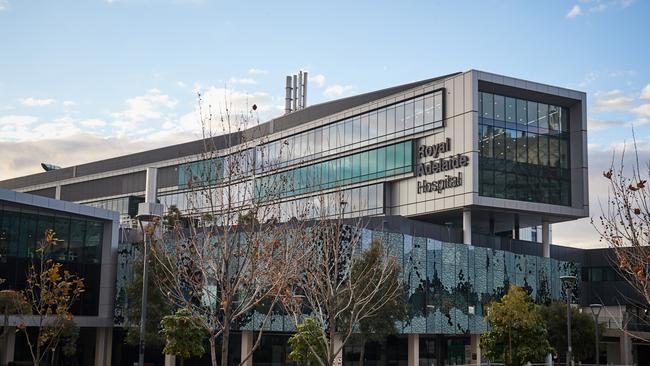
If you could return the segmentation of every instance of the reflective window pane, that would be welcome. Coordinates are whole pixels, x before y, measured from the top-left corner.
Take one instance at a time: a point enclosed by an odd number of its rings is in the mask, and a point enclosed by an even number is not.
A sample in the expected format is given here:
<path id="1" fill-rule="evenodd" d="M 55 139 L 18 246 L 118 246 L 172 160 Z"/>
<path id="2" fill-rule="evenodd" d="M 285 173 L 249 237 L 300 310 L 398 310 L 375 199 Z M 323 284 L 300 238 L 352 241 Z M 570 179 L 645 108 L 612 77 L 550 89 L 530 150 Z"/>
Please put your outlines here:
<path id="1" fill-rule="evenodd" d="M 505 119 L 505 97 L 503 96 L 498 95 L 494 95 L 494 112 L 493 110 L 494 115 L 494 119 L 497 120 L 504 121 Z"/>

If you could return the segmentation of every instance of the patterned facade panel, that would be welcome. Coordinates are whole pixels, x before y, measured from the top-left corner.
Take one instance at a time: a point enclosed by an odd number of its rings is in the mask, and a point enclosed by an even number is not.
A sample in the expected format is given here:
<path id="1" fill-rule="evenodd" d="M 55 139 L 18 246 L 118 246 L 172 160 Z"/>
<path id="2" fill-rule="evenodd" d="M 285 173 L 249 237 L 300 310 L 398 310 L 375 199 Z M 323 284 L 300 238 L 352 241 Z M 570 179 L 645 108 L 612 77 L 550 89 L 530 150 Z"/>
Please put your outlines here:
<path id="1" fill-rule="evenodd" d="M 409 314 L 408 320 L 396 325 L 401 333 L 438 334 L 457 334 L 480 333 L 486 331 L 485 310 L 488 304 L 504 295 L 509 285 L 514 284 L 521 286 L 540 304 L 563 298 L 560 276 L 569 275 L 580 276 L 580 269 L 576 264 L 552 259 L 454 243 L 445 243 L 433 239 L 364 229 L 360 234 L 360 247 L 365 250 L 369 247 L 372 240 L 381 240 L 388 255 L 396 257 L 402 268 L 400 279 L 403 283 Z M 131 264 L 137 254 L 132 244 L 120 244 L 118 251 L 118 270 L 115 321 L 116 325 L 123 325 L 123 315 L 128 303 L 124 295 L 124 285 L 133 279 Z M 263 328 L 270 331 L 287 332 L 295 330 L 292 319 L 278 310 L 264 323 L 264 315 L 256 313 L 242 321 L 240 328 L 249 329 Z"/>

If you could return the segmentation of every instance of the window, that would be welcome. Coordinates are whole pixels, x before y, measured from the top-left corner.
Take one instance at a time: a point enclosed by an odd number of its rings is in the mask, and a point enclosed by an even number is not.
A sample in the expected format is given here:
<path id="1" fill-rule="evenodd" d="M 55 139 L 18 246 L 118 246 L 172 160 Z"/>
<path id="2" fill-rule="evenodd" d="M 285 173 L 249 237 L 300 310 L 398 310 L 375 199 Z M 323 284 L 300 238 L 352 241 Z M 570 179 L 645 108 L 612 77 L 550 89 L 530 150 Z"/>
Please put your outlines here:
<path id="1" fill-rule="evenodd" d="M 396 121 L 395 112 L 395 108 L 391 108 L 386 111 L 386 116 L 387 120 L 386 125 L 386 134 L 389 135 L 393 134 L 396 130 L 396 124 L 395 126 Z"/>
<path id="2" fill-rule="evenodd" d="M 503 96 L 498 95 L 494 95 L 494 119 L 497 120 L 501 121 L 505 121 L 505 97 Z"/>
<path id="3" fill-rule="evenodd" d="M 481 92 L 480 97 L 479 140 L 479 190 L 481 195 L 495 197 L 564 205 L 570 205 L 570 147 L 568 131 L 569 120 L 567 109 L 533 101 Z"/>
<path id="4" fill-rule="evenodd" d="M 505 100 L 505 118 L 506 122 L 510 122 L 512 123 L 516 122 L 516 101 L 514 98 L 506 97 Z"/>
<path id="5" fill-rule="evenodd" d="M 538 124 L 539 128 L 549 129 L 548 116 L 548 105 L 546 104 L 540 104 L 542 103 L 538 104 Z"/>
<path id="6" fill-rule="evenodd" d="M 537 127 L 537 117 L 538 119 L 537 110 L 537 103 L 529 101 L 527 103 L 527 125 L 530 127 Z"/>
<path id="7" fill-rule="evenodd" d="M 493 110 L 494 108 L 493 95 L 488 93 L 482 93 L 483 111 L 483 116 L 484 118 L 493 119 L 494 115 Z"/>
<path id="8" fill-rule="evenodd" d="M 409 131 L 413 129 L 414 127 L 414 105 L 413 101 L 409 101 L 404 104 L 404 130 Z"/>
<path id="9" fill-rule="evenodd" d="M 527 104 L 525 100 L 523 100 L 517 99 L 517 123 L 522 124 L 527 124 Z"/>

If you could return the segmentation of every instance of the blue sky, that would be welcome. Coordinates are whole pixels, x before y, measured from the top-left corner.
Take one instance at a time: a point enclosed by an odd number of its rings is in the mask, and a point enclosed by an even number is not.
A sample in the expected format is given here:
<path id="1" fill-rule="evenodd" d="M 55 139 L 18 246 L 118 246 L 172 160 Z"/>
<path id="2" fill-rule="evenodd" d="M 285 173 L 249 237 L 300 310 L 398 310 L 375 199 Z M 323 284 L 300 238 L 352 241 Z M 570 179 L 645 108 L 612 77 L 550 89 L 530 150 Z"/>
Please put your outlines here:
<path id="1" fill-rule="evenodd" d="M 630 140 L 633 125 L 642 150 L 650 137 L 650 48 L 646 45 L 650 29 L 650 2 L 638 0 L 507 1 L 297 1 L 119 0 L 48 1 L 0 0 L 0 155 L 0 179 L 38 171 L 40 160 L 66 166 L 197 138 L 196 93 L 199 89 L 214 106 L 227 99 L 240 109 L 254 103 L 259 106 L 262 120 L 282 113 L 284 76 L 302 69 L 310 72 L 309 104 L 425 78 L 473 68 L 581 90 L 588 93 L 590 129 L 590 169 L 595 181 L 610 157 L 612 148 Z M 576 245 L 590 245 L 578 232 L 555 226 L 554 237 Z M 605 191 L 598 183 L 592 183 L 592 208 Z"/>

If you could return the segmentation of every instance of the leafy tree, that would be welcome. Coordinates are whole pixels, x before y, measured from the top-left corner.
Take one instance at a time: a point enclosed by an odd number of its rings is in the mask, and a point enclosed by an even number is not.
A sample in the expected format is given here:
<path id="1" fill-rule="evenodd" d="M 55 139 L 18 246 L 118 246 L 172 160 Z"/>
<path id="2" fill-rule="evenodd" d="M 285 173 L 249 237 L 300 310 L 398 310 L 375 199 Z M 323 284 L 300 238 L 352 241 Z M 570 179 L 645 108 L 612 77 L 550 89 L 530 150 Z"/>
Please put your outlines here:
<path id="1" fill-rule="evenodd" d="M 160 264 L 150 256 L 148 266 L 149 276 L 147 302 L 147 319 L 146 324 L 145 345 L 159 349 L 163 347 L 165 343 L 164 337 L 159 333 L 160 323 L 162 319 L 165 315 L 172 314 L 173 310 L 161 288 L 157 283 L 156 279 L 160 274 Z M 140 250 L 137 259 L 133 262 L 134 276 L 134 280 L 125 286 L 127 296 L 129 303 L 126 313 L 126 323 L 128 327 L 127 335 L 125 341 L 128 345 L 139 345 L 142 294 L 143 280 L 142 273 L 143 267 L 142 250 Z"/>
<path id="2" fill-rule="evenodd" d="M 495 361 L 500 360 L 509 365 L 522 365 L 528 362 L 542 361 L 545 356 L 553 351 L 548 342 L 545 324 L 538 306 L 534 304 L 531 298 L 521 287 L 511 286 L 507 294 L 502 297 L 500 301 L 490 304 L 486 318 L 490 326 L 490 330 L 481 336 L 480 345 L 488 358 Z"/>
<path id="3" fill-rule="evenodd" d="M 373 241 L 370 248 L 361 255 L 361 258 L 353 262 L 352 269 L 352 282 L 368 281 L 371 285 L 360 295 L 368 295 L 373 303 L 382 304 L 377 310 L 375 314 L 359 321 L 359 333 L 353 336 L 360 343 L 361 351 L 359 358 L 359 365 L 363 366 L 364 362 L 365 344 L 370 341 L 382 341 L 389 335 L 395 334 L 397 331 L 395 323 L 400 320 L 405 320 L 407 316 L 407 310 L 406 305 L 401 296 L 396 296 L 390 297 L 387 301 L 382 302 L 384 294 L 390 293 L 401 286 L 399 279 L 399 267 L 395 266 L 391 267 L 386 280 L 380 283 L 378 278 L 372 276 L 368 276 L 368 272 L 364 269 L 375 267 L 383 258 L 383 251 L 382 247 L 378 241 Z M 373 286 L 377 287 L 379 291 L 374 291 Z"/>
<path id="4" fill-rule="evenodd" d="M 184 365 L 184 359 L 195 356 L 200 358 L 205 352 L 203 340 L 207 337 L 207 333 L 198 320 L 193 317 L 191 312 L 187 309 L 178 309 L 174 315 L 168 315 L 163 318 L 160 323 L 161 329 L 160 334 L 166 339 L 166 344 L 163 350 L 163 354 L 175 355 L 181 359 L 181 366 Z"/>
<path id="5" fill-rule="evenodd" d="M 592 359 L 595 351 L 595 326 L 592 314 L 582 313 L 574 308 L 572 311 L 572 319 L 571 323 L 572 335 L 572 352 L 576 361 L 582 361 Z M 541 307 L 541 312 L 543 319 L 545 319 L 548 332 L 548 337 L 550 344 L 558 354 L 562 355 L 566 354 L 567 350 L 566 327 L 567 327 L 566 310 L 566 304 L 561 302 L 555 302 L 547 306 Z M 604 324 L 599 324 L 599 334 L 601 337 L 605 330 Z"/>
<path id="6" fill-rule="evenodd" d="M 62 242 L 57 239 L 53 230 L 46 230 L 44 239 L 38 242 L 36 251 L 37 261 L 28 267 L 26 288 L 21 292 L 26 304 L 31 308 L 29 314 L 34 317 L 37 330 L 36 340 L 31 338 L 24 324 L 17 327 L 24 333 L 31 356 L 35 365 L 39 365 L 49 353 L 57 349 L 59 344 L 71 337 L 66 335 L 74 316 L 70 312 L 72 306 L 84 291 L 84 283 L 83 279 L 62 268 L 62 264 L 56 262 L 50 258 L 50 251 L 55 249 Z"/>
<path id="7" fill-rule="evenodd" d="M 327 353 L 326 350 L 326 343 L 322 336 L 322 332 L 314 319 L 310 317 L 306 317 L 303 322 L 297 326 L 297 331 L 290 337 L 289 342 L 291 349 L 289 356 L 289 359 L 309 365 L 317 365 L 320 363 L 319 359 L 325 359 Z"/>

